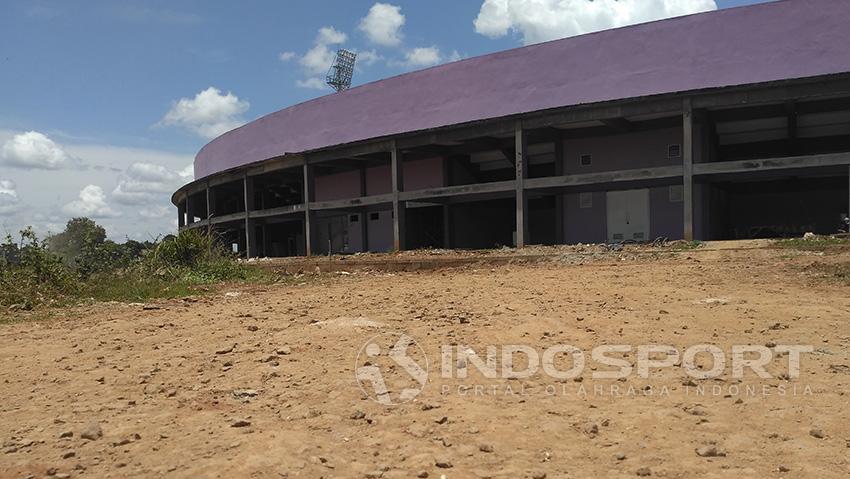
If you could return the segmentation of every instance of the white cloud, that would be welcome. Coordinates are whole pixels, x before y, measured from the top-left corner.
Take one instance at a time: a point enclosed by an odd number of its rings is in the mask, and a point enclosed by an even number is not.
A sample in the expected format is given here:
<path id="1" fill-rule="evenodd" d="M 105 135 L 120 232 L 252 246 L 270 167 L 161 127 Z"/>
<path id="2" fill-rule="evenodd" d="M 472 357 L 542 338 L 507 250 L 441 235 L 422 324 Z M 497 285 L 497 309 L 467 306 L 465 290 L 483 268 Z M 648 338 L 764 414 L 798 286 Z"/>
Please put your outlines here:
<path id="1" fill-rule="evenodd" d="M 347 35 L 343 32 L 338 31 L 333 27 L 322 27 L 319 31 L 316 41 L 317 44 L 323 44 L 328 45 L 341 44 L 347 41 Z"/>
<path id="2" fill-rule="evenodd" d="M 142 218 L 153 219 L 158 219 L 163 218 L 170 217 L 173 213 L 174 208 L 166 206 L 153 206 L 155 207 L 144 208 L 140 209 L 138 213 Z"/>
<path id="3" fill-rule="evenodd" d="M 162 165 L 143 162 L 138 162 L 130 165 L 127 169 L 119 178 L 118 183 L 112 192 L 112 197 L 116 202 L 126 205 L 144 205 L 149 207 L 153 203 L 160 202 L 182 185 L 191 180 L 192 173 L 188 170 L 191 166 L 180 171 L 171 170 Z"/>
<path id="4" fill-rule="evenodd" d="M 19 200 L 15 184 L 12 180 L 0 179 L 0 216 L 7 216 L 17 212 L 19 205 Z"/>
<path id="5" fill-rule="evenodd" d="M 218 89 L 214 87 L 210 87 L 198 93 L 194 98 L 182 98 L 174 103 L 161 121 L 162 125 L 183 127 L 195 133 L 204 138 L 211 139 L 237 127 L 244 123 L 243 114 L 249 109 L 250 105 L 247 101 L 241 100 L 231 92 L 224 94 Z"/>
<path id="6" fill-rule="evenodd" d="M 296 81 L 296 85 L 303 88 L 315 89 L 320 90 L 324 90 L 327 88 L 327 84 L 321 78 L 315 77 L 305 79 Z"/>
<path id="7" fill-rule="evenodd" d="M 358 65 L 363 65 L 370 66 L 379 61 L 385 59 L 373 49 L 369 50 L 357 52 L 356 63 Z"/>
<path id="8" fill-rule="evenodd" d="M 285 52 L 281 52 L 278 56 L 279 60 L 283 62 L 287 62 L 297 57 L 296 53 L 291 51 L 287 51 Z"/>
<path id="9" fill-rule="evenodd" d="M 715 0 L 484 0 L 478 15 L 474 22 L 475 32 L 493 38 L 503 37 L 512 31 L 521 35 L 524 44 L 530 44 L 617 27 L 717 9 Z"/>
<path id="10" fill-rule="evenodd" d="M 296 85 L 303 88 L 326 89 L 324 75 L 329 69 L 334 61 L 335 53 L 329 47 L 333 45 L 341 44 L 347 41 L 347 35 L 343 32 L 341 32 L 332 27 L 322 27 L 319 31 L 313 47 L 309 50 L 298 60 L 306 78 L 296 81 Z"/>
<path id="11" fill-rule="evenodd" d="M 78 199 L 66 204 L 62 209 L 64 213 L 76 217 L 87 217 L 96 219 L 101 218 L 108 218 L 120 216 L 118 212 L 109 207 L 106 196 L 102 188 L 98 186 L 89 184 L 82 189 L 79 194 Z"/>
<path id="12" fill-rule="evenodd" d="M 313 47 L 304 54 L 299 61 L 306 74 L 311 75 L 320 75 L 327 72 L 334 60 L 335 52 L 330 50 L 329 46 L 344 43 L 347 39 L 347 35 L 331 27 L 322 27 L 319 31 Z"/>
<path id="13" fill-rule="evenodd" d="M 371 42 L 384 46 L 396 46 L 401 44 L 402 38 L 401 29 L 405 22 L 405 17 L 401 12 L 401 7 L 379 2 L 374 4 L 370 9 L 367 15 L 361 19 L 358 28 L 365 33 L 367 37 Z"/>
<path id="14" fill-rule="evenodd" d="M 29 131 L 14 135 L 11 139 L 7 140 L 0 151 L 0 160 L 6 165 L 19 168 L 34 169 L 58 169 L 75 160 L 58 145 L 44 134 L 36 131 Z"/>
<path id="15" fill-rule="evenodd" d="M 406 53 L 405 64 L 411 67 L 425 67 L 435 65 L 442 61 L 442 55 L 437 47 L 419 47 L 411 50 Z"/>

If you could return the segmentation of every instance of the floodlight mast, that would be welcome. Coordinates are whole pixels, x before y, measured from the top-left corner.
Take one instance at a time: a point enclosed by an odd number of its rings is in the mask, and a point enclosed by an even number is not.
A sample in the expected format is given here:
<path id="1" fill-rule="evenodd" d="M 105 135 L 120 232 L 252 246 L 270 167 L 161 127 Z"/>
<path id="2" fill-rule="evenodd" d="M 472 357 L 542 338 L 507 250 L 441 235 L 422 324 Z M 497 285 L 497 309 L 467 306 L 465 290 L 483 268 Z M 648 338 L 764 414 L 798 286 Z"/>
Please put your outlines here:
<path id="1" fill-rule="evenodd" d="M 343 49 L 338 50 L 333 64 L 329 70 L 326 79 L 327 84 L 334 88 L 338 92 L 348 89 L 351 85 L 356 57 L 356 53 Z"/>

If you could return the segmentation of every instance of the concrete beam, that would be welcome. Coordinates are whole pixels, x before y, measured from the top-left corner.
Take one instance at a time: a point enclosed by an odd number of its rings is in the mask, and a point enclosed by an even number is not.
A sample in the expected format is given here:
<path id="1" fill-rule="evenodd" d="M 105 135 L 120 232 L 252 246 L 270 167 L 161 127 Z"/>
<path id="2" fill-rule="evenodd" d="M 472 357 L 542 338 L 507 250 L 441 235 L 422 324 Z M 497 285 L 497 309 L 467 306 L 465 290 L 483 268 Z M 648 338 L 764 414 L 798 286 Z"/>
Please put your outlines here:
<path id="1" fill-rule="evenodd" d="M 525 189 L 525 182 L 528 176 L 527 151 L 527 138 L 522 122 L 517 121 L 515 125 L 515 178 L 516 200 L 516 247 L 521 248 L 525 247 L 527 241 L 530 241 L 529 232 L 529 223 L 528 200 Z"/>
<path id="2" fill-rule="evenodd" d="M 850 152 L 812 155 L 764 159 L 731 161 L 711 163 L 699 163 L 694 166 L 694 175 L 703 176 L 722 174 L 790 169 L 830 167 L 850 165 Z"/>
<path id="3" fill-rule="evenodd" d="M 303 214 L 305 210 L 305 204 L 297 204 L 261 210 L 254 210 L 248 213 L 248 217 L 254 219 L 278 216 L 282 216 L 299 214 Z"/>
<path id="4" fill-rule="evenodd" d="M 295 169 L 303 166 L 305 159 L 303 155 L 290 155 L 288 154 L 284 156 L 265 161 L 255 166 L 251 166 L 247 170 L 249 176 L 256 176 L 288 169 Z"/>
<path id="5" fill-rule="evenodd" d="M 393 204 L 394 197 L 392 193 L 387 194 L 373 195 L 364 197 L 356 198 L 315 202 L 310 202 L 310 209 L 315 211 L 322 210 L 351 210 L 366 206 L 371 206 L 381 204 Z"/>
<path id="6" fill-rule="evenodd" d="M 510 192 L 515 190 L 516 184 L 515 180 L 506 180 L 497 182 L 479 183 L 466 185 L 450 186 L 403 192 L 399 192 L 399 199 L 403 201 L 419 201 L 431 199 L 445 198 L 486 193 L 505 192 Z"/>
<path id="7" fill-rule="evenodd" d="M 210 224 L 215 225 L 224 223 L 233 222 L 239 221 L 244 222 L 246 215 L 244 212 L 240 212 L 231 214 L 213 217 L 208 220 Z M 197 224 L 203 224 L 206 222 L 202 221 Z"/>
<path id="8" fill-rule="evenodd" d="M 683 238 L 687 241 L 694 241 L 694 199 L 693 186 L 694 152 L 695 148 L 694 141 L 694 129 L 695 127 L 694 116 L 691 99 L 687 98 L 683 101 L 683 200 L 683 207 L 684 211 L 683 218 Z"/>
<path id="9" fill-rule="evenodd" d="M 678 165 L 656 167 L 583 174 L 525 179 L 525 187 L 526 191 L 562 188 L 566 189 L 573 187 L 635 181 L 668 179 L 673 178 L 679 178 L 683 176 L 683 167 Z"/>
<path id="10" fill-rule="evenodd" d="M 380 140 L 378 141 L 369 141 L 357 144 L 314 151 L 306 153 L 306 162 L 312 164 L 378 153 L 387 153 L 391 151 L 394 146 L 394 142 L 390 140 Z"/>

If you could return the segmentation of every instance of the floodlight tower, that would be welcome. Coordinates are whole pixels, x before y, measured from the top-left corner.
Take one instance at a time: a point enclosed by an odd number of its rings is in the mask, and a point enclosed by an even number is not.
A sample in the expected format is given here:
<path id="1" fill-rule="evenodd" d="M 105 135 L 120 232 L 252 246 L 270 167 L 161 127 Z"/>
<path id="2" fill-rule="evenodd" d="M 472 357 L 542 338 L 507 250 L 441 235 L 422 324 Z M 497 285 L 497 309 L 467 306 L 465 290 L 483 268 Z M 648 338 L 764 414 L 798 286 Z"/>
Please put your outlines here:
<path id="1" fill-rule="evenodd" d="M 326 77 L 326 82 L 338 92 L 348 89 L 351 85 L 356 57 L 356 53 L 343 49 L 338 49 L 333 65 L 330 68 Z"/>

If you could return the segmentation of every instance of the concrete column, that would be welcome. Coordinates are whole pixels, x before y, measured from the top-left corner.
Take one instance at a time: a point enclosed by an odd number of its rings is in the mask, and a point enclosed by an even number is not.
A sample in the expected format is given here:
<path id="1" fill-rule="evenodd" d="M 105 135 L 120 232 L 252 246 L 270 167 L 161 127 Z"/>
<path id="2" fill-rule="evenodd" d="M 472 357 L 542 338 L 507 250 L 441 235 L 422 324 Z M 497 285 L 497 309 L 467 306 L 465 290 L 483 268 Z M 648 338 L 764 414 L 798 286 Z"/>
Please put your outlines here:
<path id="1" fill-rule="evenodd" d="M 206 181 L 205 190 L 206 195 L 207 227 L 207 234 L 211 234 L 212 229 L 211 220 L 213 214 L 212 201 L 211 190 L 209 182 L 210 181 Z"/>
<path id="2" fill-rule="evenodd" d="M 314 199 L 314 174 L 313 167 L 305 162 L 303 169 L 303 197 L 305 214 L 304 217 L 304 233 L 306 253 L 307 256 L 312 256 L 314 251 L 314 241 L 316 240 L 315 221 L 314 215 L 310 208 L 310 204 Z"/>
<path id="3" fill-rule="evenodd" d="M 188 197 L 184 200 L 178 202 L 178 229 L 184 227 L 186 224 L 186 206 L 188 202 Z"/>
<path id="4" fill-rule="evenodd" d="M 515 129 L 515 163 L 516 169 L 515 173 L 516 183 L 516 247 L 519 248 L 525 247 L 526 243 L 529 239 L 529 227 L 528 202 L 524 186 L 527 175 L 527 137 L 523 130 L 521 121 L 517 121 Z"/>
<path id="5" fill-rule="evenodd" d="M 442 209 L 443 209 L 443 248 L 448 249 L 452 249 L 452 211 L 450 205 L 444 205 Z"/>
<path id="6" fill-rule="evenodd" d="M 848 213 L 847 228 L 847 232 L 850 233 L 850 168 L 848 168 L 848 192 L 849 190 L 848 197 Z"/>
<path id="7" fill-rule="evenodd" d="M 254 196 L 253 183 L 253 179 L 246 175 L 243 178 L 243 189 L 244 197 L 246 244 L 246 258 L 251 258 L 257 255 L 254 223 L 250 218 L 249 212 L 253 209 L 253 200 Z"/>
<path id="8" fill-rule="evenodd" d="M 368 229 L 368 211 L 364 208 L 359 211 L 360 219 L 361 248 L 363 252 L 369 252 Z M 359 173 L 360 177 L 360 196 L 363 197 L 367 196 L 368 191 L 367 187 L 366 168 L 361 166 Z"/>
<path id="9" fill-rule="evenodd" d="M 557 192 L 555 198 L 555 244 L 565 244 L 564 218 L 564 194 L 561 192 Z M 558 136 L 555 141 L 555 163 L 554 176 L 563 176 L 564 172 L 564 142 L 562 137 Z"/>
<path id="10" fill-rule="evenodd" d="M 191 195 L 187 195 L 186 206 L 187 220 L 187 224 L 190 225 L 195 222 L 195 211 Z"/>
<path id="11" fill-rule="evenodd" d="M 683 237 L 686 241 L 694 241 L 694 227 L 693 223 L 694 215 L 693 172 L 694 148 L 694 126 L 693 111 L 690 99 L 688 98 L 683 101 L 683 206 L 684 210 L 683 221 L 684 230 Z"/>
<path id="12" fill-rule="evenodd" d="M 397 252 L 406 249 L 406 202 L 399 200 L 399 192 L 403 191 L 403 156 L 394 141 L 391 152 L 392 191 L 393 195 L 393 232 L 394 248 Z"/>

